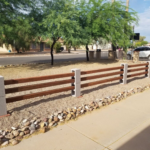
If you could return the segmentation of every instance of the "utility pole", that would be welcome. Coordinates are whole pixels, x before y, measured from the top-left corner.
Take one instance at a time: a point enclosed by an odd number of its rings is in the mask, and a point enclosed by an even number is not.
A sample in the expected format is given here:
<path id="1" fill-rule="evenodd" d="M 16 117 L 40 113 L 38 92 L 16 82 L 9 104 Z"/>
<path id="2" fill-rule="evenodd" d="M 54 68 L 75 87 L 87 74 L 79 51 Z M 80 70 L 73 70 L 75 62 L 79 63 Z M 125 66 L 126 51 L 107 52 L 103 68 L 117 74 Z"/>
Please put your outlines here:
<path id="1" fill-rule="evenodd" d="M 129 5 L 129 0 L 127 0 L 126 3 L 126 10 L 128 13 Z"/>

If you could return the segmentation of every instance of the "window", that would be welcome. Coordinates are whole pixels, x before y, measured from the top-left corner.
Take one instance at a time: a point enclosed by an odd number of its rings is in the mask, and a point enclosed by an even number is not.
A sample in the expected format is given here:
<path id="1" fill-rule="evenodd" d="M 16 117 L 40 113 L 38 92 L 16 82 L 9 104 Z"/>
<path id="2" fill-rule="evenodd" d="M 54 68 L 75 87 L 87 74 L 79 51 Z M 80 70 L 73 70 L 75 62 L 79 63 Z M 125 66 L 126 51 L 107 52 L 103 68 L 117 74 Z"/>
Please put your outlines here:
<path id="1" fill-rule="evenodd" d="M 150 51 L 150 47 L 147 47 L 147 51 Z"/>
<path id="2" fill-rule="evenodd" d="M 141 48 L 137 48 L 137 49 L 134 50 L 136 51 L 141 51 Z"/>
<path id="3" fill-rule="evenodd" d="M 136 49 L 134 50 L 136 51 L 145 51 L 145 47 L 140 47 Z"/>

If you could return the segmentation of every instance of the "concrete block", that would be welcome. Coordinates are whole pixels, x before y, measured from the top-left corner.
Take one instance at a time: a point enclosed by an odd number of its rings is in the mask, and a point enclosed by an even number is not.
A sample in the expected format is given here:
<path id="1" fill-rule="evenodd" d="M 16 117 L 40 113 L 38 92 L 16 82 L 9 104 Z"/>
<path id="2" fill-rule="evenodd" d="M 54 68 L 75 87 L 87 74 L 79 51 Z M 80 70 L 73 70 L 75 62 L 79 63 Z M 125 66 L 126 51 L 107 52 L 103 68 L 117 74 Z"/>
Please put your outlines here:
<path id="1" fill-rule="evenodd" d="M 75 81 L 72 85 L 73 86 L 76 88 L 73 90 L 72 91 L 72 95 L 73 97 L 77 97 L 81 96 L 81 73 L 80 69 L 72 69 L 72 73 L 73 71 L 75 73 L 74 77 L 71 78 L 76 80 Z"/>

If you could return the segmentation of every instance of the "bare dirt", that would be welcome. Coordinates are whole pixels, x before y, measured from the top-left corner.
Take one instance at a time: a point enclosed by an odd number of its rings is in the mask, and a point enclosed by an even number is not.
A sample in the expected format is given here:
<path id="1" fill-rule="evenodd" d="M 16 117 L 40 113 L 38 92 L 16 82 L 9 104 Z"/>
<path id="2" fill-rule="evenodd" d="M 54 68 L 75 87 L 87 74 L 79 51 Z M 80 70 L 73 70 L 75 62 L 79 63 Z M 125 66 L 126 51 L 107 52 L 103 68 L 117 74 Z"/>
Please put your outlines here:
<path id="1" fill-rule="evenodd" d="M 10 117 L 0 118 L 0 129 L 4 129 L 9 128 L 12 126 L 16 126 L 18 122 L 19 122 L 26 118 L 31 118 L 36 116 L 44 118 L 50 115 L 55 112 L 68 108 L 82 105 L 83 104 L 89 103 L 92 101 L 106 97 L 115 95 L 123 91 L 128 90 L 136 87 L 148 85 L 150 83 L 150 79 L 144 76 L 135 77 L 128 80 L 128 84 L 124 85 L 119 83 L 119 81 L 110 82 L 105 84 L 98 85 L 85 88 L 82 88 L 83 97 L 79 98 L 75 98 L 71 96 L 71 91 L 54 94 L 21 101 L 7 104 L 7 111 L 13 111 Z M 96 62 L 77 62 L 73 64 L 69 63 L 69 62 L 61 64 L 55 64 L 53 67 L 49 64 L 43 64 L 26 66 L 14 67 L 4 68 L 0 68 L 0 75 L 4 76 L 5 80 L 11 79 L 42 76 L 49 75 L 66 73 L 70 73 L 72 68 L 78 68 L 82 70 L 80 71 L 92 70 L 111 67 L 120 66 L 121 63 L 125 63 L 132 64 L 132 62 L 122 61 L 110 61 L 106 61 Z M 6 97 L 13 97 L 17 95 L 23 95 L 31 93 L 35 93 L 40 91 L 44 91 L 52 89 L 56 89 L 62 87 L 70 86 L 70 84 L 45 88 L 43 88 L 34 90 L 11 94 L 7 94 Z M 102 80 L 102 79 L 89 80 L 91 81 L 81 82 L 83 83 L 95 81 Z M 21 84 L 15 86 L 29 85 L 29 83 L 25 84 Z M 5 87 L 7 88 L 15 87 L 11 85 Z M 67 78 L 63 78 L 58 80 L 69 79 Z M 34 82 L 34 84 L 40 83 L 42 82 Z M 97 74 L 91 74 L 88 76 L 95 75 Z M 42 81 L 43 82 L 47 82 L 50 80 Z"/>

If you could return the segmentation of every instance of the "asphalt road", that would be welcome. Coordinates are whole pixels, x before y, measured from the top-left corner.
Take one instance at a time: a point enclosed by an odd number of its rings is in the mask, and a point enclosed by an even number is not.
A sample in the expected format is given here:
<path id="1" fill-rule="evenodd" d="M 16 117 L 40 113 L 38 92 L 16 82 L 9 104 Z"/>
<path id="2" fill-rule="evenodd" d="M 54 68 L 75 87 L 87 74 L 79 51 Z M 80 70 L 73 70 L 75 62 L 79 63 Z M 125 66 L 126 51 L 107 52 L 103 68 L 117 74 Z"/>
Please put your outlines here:
<path id="1" fill-rule="evenodd" d="M 8 57 L 0 58 L 0 65 L 18 64 L 31 63 L 50 63 L 51 61 L 51 57 L 49 56 L 34 56 L 24 57 L 20 56 L 22 57 Z M 54 63 L 57 62 L 73 61 L 80 60 L 86 60 L 86 55 L 85 53 L 83 54 L 73 54 L 67 55 L 67 54 L 54 56 Z"/>

